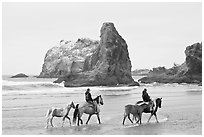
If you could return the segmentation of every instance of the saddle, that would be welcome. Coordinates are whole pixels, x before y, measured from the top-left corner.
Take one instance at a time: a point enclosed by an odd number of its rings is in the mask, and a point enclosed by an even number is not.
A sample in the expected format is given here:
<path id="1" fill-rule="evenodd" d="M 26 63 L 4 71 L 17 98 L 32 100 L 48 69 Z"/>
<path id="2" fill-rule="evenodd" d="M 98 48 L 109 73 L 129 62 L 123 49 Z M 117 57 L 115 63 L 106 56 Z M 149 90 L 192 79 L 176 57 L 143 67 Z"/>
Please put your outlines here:
<path id="1" fill-rule="evenodd" d="M 150 103 L 148 102 L 143 101 L 139 101 L 135 104 L 139 106 L 143 104 L 144 104 L 148 105 Z M 146 113 L 150 112 L 150 107 L 149 107 L 145 109 L 144 110 L 145 114 Z M 154 108 L 154 105 L 153 106 Z"/>
<path id="2" fill-rule="evenodd" d="M 87 102 L 82 106 L 87 107 L 92 107 L 95 111 L 96 113 L 97 111 L 97 105 L 93 103 L 89 102 Z"/>
<path id="3" fill-rule="evenodd" d="M 147 104 L 148 106 L 149 102 L 139 101 L 135 104 L 138 105 Z"/>

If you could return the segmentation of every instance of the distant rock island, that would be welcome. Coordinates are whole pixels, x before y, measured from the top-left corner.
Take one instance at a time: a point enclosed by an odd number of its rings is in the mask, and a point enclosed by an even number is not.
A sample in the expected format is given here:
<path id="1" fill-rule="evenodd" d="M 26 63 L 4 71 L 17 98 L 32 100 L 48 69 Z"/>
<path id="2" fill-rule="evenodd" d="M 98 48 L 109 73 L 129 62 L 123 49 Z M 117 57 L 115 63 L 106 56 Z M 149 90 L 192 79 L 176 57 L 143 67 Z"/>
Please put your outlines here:
<path id="1" fill-rule="evenodd" d="M 173 64 L 175 65 L 172 68 L 168 69 L 164 68 L 166 67 L 162 67 L 152 68 L 154 69 L 150 71 L 147 77 L 144 77 L 138 80 L 139 81 L 143 83 L 150 83 L 154 82 L 165 83 L 196 83 L 201 84 L 202 82 L 202 43 L 196 43 L 192 45 L 187 47 L 185 51 L 186 58 L 184 63 L 180 65 Z"/>
<path id="2" fill-rule="evenodd" d="M 9 77 L 12 78 L 24 78 L 28 77 L 28 76 L 22 73 L 18 73 L 20 74 L 17 74 L 13 76 Z"/>
<path id="3" fill-rule="evenodd" d="M 145 76 L 149 74 L 150 70 L 148 69 L 134 69 L 136 70 L 132 71 L 132 75 L 135 76 Z"/>
<path id="4" fill-rule="evenodd" d="M 100 41 L 98 41 L 82 38 L 84 39 L 79 39 L 75 42 L 60 40 L 61 47 L 54 47 L 48 51 L 45 57 L 43 66 L 42 71 L 38 77 L 45 78 L 51 78 L 55 77 L 59 78 L 54 82 L 59 83 L 64 82 L 65 87 L 86 86 L 113 86 L 120 85 L 139 86 L 139 83 L 135 82 L 132 77 L 131 72 L 131 67 L 132 67 L 130 59 L 126 42 L 119 34 L 116 29 L 113 23 L 107 22 L 102 25 L 100 32 Z"/>

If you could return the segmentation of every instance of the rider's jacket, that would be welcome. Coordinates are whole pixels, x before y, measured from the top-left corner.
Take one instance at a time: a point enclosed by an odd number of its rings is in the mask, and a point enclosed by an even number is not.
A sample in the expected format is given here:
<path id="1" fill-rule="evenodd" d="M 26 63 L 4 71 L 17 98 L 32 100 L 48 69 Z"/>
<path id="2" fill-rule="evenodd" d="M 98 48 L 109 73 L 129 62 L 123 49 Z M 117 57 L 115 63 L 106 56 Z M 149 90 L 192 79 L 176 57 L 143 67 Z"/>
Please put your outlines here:
<path id="1" fill-rule="evenodd" d="M 150 97 L 147 92 L 143 92 L 143 93 L 142 97 L 144 102 L 148 102 L 151 101 Z"/>
<path id="2" fill-rule="evenodd" d="M 88 102 L 93 102 L 93 100 L 90 92 L 86 91 L 85 94 L 85 100 Z"/>

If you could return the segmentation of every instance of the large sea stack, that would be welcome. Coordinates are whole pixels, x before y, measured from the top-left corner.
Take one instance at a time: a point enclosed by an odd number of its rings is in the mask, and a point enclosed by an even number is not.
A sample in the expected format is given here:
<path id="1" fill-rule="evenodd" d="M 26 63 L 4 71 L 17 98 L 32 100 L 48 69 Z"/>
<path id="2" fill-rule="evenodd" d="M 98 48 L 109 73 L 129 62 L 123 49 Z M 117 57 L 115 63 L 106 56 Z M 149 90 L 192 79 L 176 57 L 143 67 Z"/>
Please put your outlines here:
<path id="1" fill-rule="evenodd" d="M 103 23 L 103 25 L 100 31 L 100 42 L 98 43 L 95 42 L 94 48 L 89 48 L 93 50 L 92 51 L 82 57 L 81 60 L 81 63 L 75 63 L 75 65 L 71 65 L 71 70 L 73 71 L 66 71 L 68 72 L 63 71 L 63 75 L 59 75 L 61 76 L 54 82 L 59 83 L 64 82 L 65 87 L 82 86 L 109 86 L 124 85 L 122 84 L 134 86 L 135 85 L 139 86 L 139 84 L 133 80 L 132 76 L 131 75 L 131 62 L 129 56 L 127 45 L 124 39 L 120 36 L 115 27 L 113 23 Z M 73 58 L 72 62 L 80 62 L 80 61 L 75 61 Z M 81 48 L 83 49 L 77 49 L 80 50 L 79 52 L 85 48 Z M 63 63 L 69 62 L 68 60 Z M 77 67 L 77 72 L 76 70 Z M 47 72 L 46 75 L 48 74 Z"/>
<path id="2" fill-rule="evenodd" d="M 175 66 L 167 70 L 165 67 L 161 67 L 155 68 L 151 71 L 150 72 L 148 76 L 141 79 L 139 81 L 143 83 L 150 83 L 154 82 L 165 83 L 196 83 L 201 84 L 202 82 L 202 43 L 196 43 L 192 45 L 187 47 L 185 50 L 185 52 L 186 58 L 184 63 L 180 65 L 173 65 Z"/>

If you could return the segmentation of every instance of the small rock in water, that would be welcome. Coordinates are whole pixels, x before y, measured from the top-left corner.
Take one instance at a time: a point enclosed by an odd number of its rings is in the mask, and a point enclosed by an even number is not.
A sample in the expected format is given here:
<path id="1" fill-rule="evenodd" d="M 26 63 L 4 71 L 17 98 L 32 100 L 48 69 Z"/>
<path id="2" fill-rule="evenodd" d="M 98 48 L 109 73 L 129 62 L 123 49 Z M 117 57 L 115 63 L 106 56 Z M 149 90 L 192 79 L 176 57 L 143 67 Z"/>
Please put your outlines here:
<path id="1" fill-rule="evenodd" d="M 12 78 L 23 78 L 28 77 L 28 76 L 22 73 L 20 73 L 11 77 Z"/>

